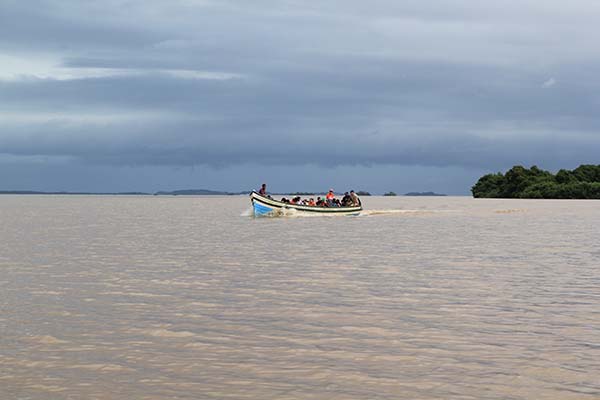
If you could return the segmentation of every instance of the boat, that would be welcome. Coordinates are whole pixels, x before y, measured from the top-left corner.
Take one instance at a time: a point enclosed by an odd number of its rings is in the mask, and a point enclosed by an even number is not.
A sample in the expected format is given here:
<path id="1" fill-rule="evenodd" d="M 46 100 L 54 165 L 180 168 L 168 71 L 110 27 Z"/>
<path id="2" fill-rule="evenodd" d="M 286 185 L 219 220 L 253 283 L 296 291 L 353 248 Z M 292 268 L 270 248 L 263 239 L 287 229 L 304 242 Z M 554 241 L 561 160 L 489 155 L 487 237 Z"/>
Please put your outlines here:
<path id="1" fill-rule="evenodd" d="M 358 215 L 362 210 L 362 205 L 349 207 L 330 207 L 312 206 L 286 203 L 273 199 L 268 196 L 264 196 L 255 191 L 253 191 L 250 196 L 255 216 L 274 214 L 288 210 L 295 210 L 308 213 L 328 215 Z"/>

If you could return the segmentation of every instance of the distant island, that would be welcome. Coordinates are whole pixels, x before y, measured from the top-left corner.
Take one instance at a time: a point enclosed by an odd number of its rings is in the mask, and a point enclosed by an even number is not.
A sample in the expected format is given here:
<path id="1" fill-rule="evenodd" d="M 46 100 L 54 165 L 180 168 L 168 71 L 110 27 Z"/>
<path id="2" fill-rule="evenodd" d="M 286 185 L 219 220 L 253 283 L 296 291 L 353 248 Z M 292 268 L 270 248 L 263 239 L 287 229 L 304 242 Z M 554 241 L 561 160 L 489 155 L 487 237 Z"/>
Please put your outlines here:
<path id="1" fill-rule="evenodd" d="M 160 191 L 153 194 L 156 195 L 171 195 L 175 196 L 184 195 L 219 195 L 223 196 L 228 195 L 234 195 L 249 194 L 251 191 L 234 192 L 218 191 L 202 189 L 185 189 L 187 190 L 164 191 Z"/>
<path id="2" fill-rule="evenodd" d="M 446 196 L 446 194 L 440 194 L 432 192 L 410 192 L 403 195 L 406 196 Z"/>
<path id="3" fill-rule="evenodd" d="M 249 194 L 251 191 L 233 192 L 217 191 L 202 189 L 188 189 L 184 190 L 166 191 L 161 191 L 153 193 L 143 192 L 80 192 L 76 191 L 72 192 L 68 191 L 42 191 L 20 190 L 8 190 L 0 191 L 0 195 L 6 195 L 10 194 L 15 195 L 148 195 L 146 196 L 155 195 L 175 196 L 182 195 L 236 195 Z"/>
<path id="4" fill-rule="evenodd" d="M 154 193 L 142 192 L 105 192 L 51 191 L 14 190 L 0 190 L 0 195 L 118 195 L 171 196 L 226 196 L 247 195 L 251 193 L 251 190 L 237 192 L 219 191 L 203 189 L 181 189 L 183 190 L 165 191 L 159 191 Z M 326 194 L 326 192 L 321 193 L 311 192 L 298 192 L 292 193 L 282 192 L 280 193 L 269 193 L 272 195 L 301 195 L 301 196 Z M 370 192 L 362 191 L 358 191 L 356 195 L 363 196 L 371 196 Z"/>
<path id="5" fill-rule="evenodd" d="M 383 196 L 397 196 L 397 194 L 395 192 L 391 191 L 383 194 L 385 195 Z"/>
<path id="6" fill-rule="evenodd" d="M 474 198 L 513 198 L 536 199 L 600 199 L 600 165 L 582 165 L 572 171 L 563 169 L 554 174 L 534 166 L 528 169 L 522 166 L 514 166 L 504 174 L 500 173 L 483 175 L 471 189 Z"/>
<path id="7" fill-rule="evenodd" d="M 150 195 L 150 193 L 142 192 L 84 192 L 54 191 L 42 191 L 20 190 L 4 190 L 0 191 L 0 195 Z"/>

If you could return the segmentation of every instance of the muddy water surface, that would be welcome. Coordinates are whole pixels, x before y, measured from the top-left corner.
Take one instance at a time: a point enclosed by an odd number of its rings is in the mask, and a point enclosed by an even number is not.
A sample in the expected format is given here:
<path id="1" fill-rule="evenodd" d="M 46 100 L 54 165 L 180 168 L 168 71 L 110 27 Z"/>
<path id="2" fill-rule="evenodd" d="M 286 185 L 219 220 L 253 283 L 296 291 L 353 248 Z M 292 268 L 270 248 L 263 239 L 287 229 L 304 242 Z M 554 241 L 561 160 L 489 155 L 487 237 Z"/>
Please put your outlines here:
<path id="1" fill-rule="evenodd" d="M 255 219 L 244 215 L 250 202 L 244 197 L 1 196 L 0 201 L 0 399 L 578 399 L 600 399 L 600 203 L 592 201 L 534 201 L 476 200 L 469 198 L 364 198 L 365 214 L 358 217 L 304 217 L 300 215 Z"/>

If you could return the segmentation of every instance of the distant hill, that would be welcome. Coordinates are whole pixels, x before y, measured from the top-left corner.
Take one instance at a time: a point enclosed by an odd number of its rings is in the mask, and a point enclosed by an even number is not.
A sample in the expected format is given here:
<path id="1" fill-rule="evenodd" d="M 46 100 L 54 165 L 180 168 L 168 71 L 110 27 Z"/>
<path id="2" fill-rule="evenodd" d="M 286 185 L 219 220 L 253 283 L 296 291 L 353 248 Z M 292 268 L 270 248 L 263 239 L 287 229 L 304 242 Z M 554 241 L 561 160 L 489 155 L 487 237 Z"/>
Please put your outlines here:
<path id="1" fill-rule="evenodd" d="M 217 191 L 202 189 L 185 189 L 187 190 L 164 191 L 160 191 L 155 193 L 155 195 L 176 195 L 174 196 L 181 195 L 229 195 L 229 192 L 221 191 Z"/>
<path id="2" fill-rule="evenodd" d="M 0 195 L 4 194 L 23 195 L 144 195 L 167 196 L 208 196 L 213 195 L 217 196 L 240 195 L 247 195 L 251 193 L 249 190 L 236 192 L 220 191 L 204 189 L 179 189 L 181 190 L 167 191 L 159 191 L 154 193 L 138 192 L 79 192 L 59 191 L 53 192 L 22 190 L 14 190 L 0 191 Z M 302 196 L 315 195 L 325 195 L 327 192 L 296 192 L 292 193 L 283 192 L 279 193 L 269 193 L 272 195 L 298 195 Z M 363 196 L 370 196 L 371 194 L 365 191 L 358 191 L 356 195 Z"/>
<path id="3" fill-rule="evenodd" d="M 58 191 L 54 192 L 50 191 L 49 192 L 41 191 L 19 190 L 8 190 L 4 191 L 0 191 L 0 195 L 57 195 L 150 195 L 150 193 L 140 192 L 80 192 Z"/>
<path id="4" fill-rule="evenodd" d="M 0 195 L 4 194 L 23 195 L 152 195 L 152 193 L 140 192 L 74 192 L 64 191 L 48 192 L 42 191 L 20 190 L 10 190 L 8 191 L 0 191 Z M 156 195 L 230 195 L 249 194 L 251 191 L 233 193 L 231 192 L 207 190 L 203 189 L 186 189 L 188 190 L 160 191 L 153 194 Z"/>
<path id="5" fill-rule="evenodd" d="M 448 196 L 445 194 L 440 194 L 432 192 L 410 192 L 408 193 L 407 193 L 403 196 Z"/>

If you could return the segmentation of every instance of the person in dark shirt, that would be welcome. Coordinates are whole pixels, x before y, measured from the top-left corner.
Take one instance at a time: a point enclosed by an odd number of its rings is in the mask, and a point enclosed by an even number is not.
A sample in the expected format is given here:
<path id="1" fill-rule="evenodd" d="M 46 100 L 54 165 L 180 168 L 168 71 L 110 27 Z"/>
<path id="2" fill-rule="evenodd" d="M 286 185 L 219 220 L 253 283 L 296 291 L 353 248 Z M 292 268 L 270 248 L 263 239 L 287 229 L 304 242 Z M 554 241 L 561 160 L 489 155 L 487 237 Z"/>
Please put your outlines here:
<path id="1" fill-rule="evenodd" d="M 344 207 L 346 207 L 350 205 L 352 201 L 348 192 L 345 192 L 341 202 L 341 205 Z"/>
<path id="2" fill-rule="evenodd" d="M 258 192 L 260 195 L 265 196 L 267 195 L 266 186 L 266 185 L 264 182 Z"/>

